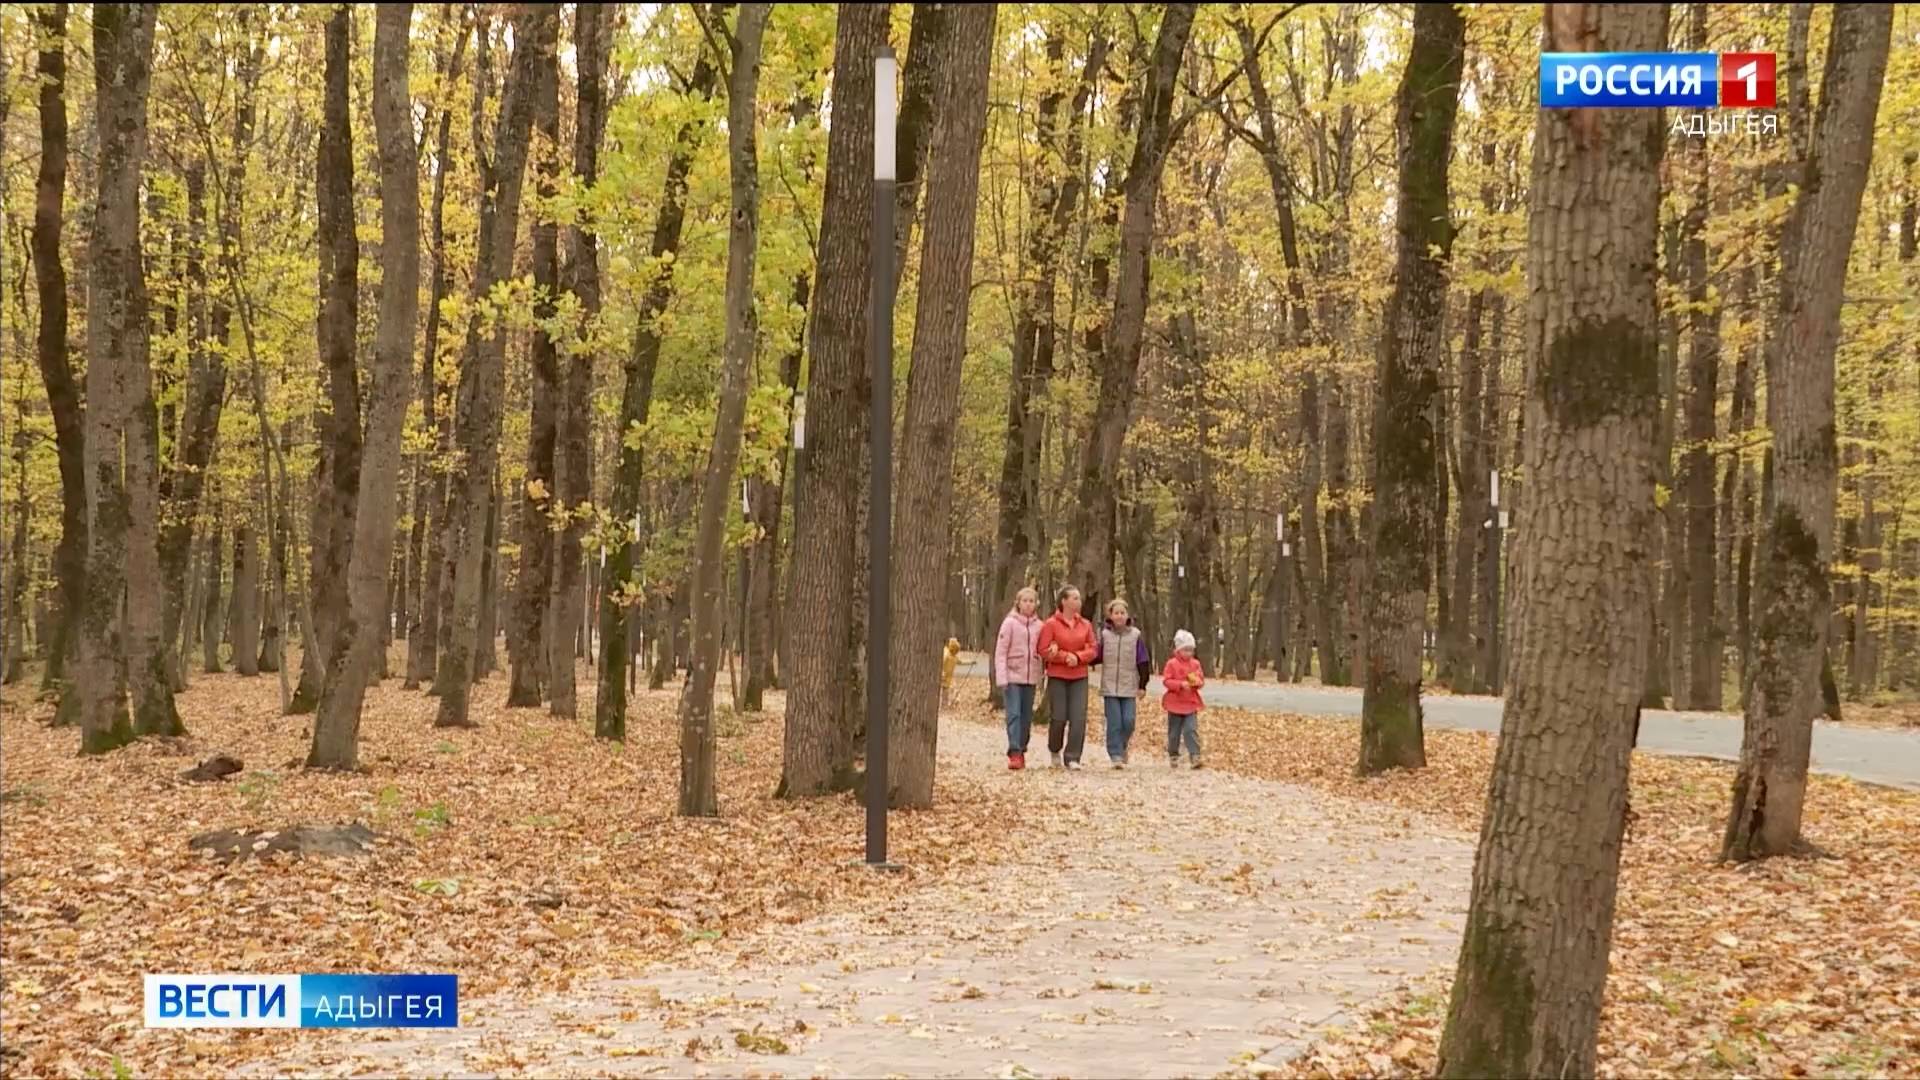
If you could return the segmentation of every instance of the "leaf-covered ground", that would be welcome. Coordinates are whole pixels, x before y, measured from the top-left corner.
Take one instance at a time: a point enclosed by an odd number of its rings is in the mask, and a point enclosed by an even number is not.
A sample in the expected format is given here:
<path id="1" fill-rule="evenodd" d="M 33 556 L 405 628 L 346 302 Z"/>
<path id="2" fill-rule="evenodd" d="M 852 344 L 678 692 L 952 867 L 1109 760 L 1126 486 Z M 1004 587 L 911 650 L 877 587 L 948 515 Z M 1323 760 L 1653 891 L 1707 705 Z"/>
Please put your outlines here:
<path id="1" fill-rule="evenodd" d="M 101 759 L 78 759 L 75 731 L 46 729 L 47 708 L 9 687 L 0 716 L 0 1072 L 9 1075 L 197 1075 L 266 1067 L 300 1045 L 301 1032 L 146 1031 L 141 1025 L 139 975 L 150 971 L 460 971 L 464 999 L 549 997 L 662 962 L 685 964 L 781 925 L 901 903 L 903 890 L 961 891 L 1019 847 L 1059 845 L 1066 830 L 1086 828 L 1086 809 L 1034 796 L 992 763 L 942 770 L 939 810 L 894 817 L 894 848 L 911 869 L 901 878 L 860 872 L 861 808 L 848 797 L 793 804 L 771 799 L 779 762 L 779 698 L 762 717 L 725 717 L 720 748 L 722 819 L 687 823 L 672 816 L 678 767 L 673 692 L 641 695 L 625 748 L 594 741 L 588 725 L 502 707 L 504 679 L 480 687 L 475 731 L 433 730 L 433 701 L 389 682 L 371 696 L 363 730 L 364 775 L 311 775 L 300 770 L 308 721 L 279 717 L 272 679 L 200 678 L 181 700 L 192 737 L 143 743 Z M 1809 796 L 1808 835 L 1835 857 L 1732 867 L 1714 863 L 1731 770 L 1723 764 L 1638 755 L 1601 1058 L 1606 1075 L 1920 1076 L 1920 796 L 1816 776 Z M 1399 818 L 1410 833 L 1477 828 L 1495 739 L 1473 732 L 1429 731 L 1429 769 L 1368 780 L 1355 779 L 1356 722 L 1211 709 L 1202 720 L 1210 767 L 1362 800 Z M 1290 1076 L 1413 1075 L 1431 1071 L 1446 1004 L 1446 970 L 1416 978 L 1279 1069 Z M 361 821 L 389 836 L 372 859 L 212 863 L 186 850 L 187 838 L 205 830 Z M 219 751 L 243 757 L 248 768 L 227 783 L 190 784 L 177 774 Z M 1136 752 L 1151 762 L 1161 716 L 1151 700 L 1142 712 Z M 1097 708 L 1089 732 L 1089 761 L 1103 765 Z M 968 686 L 959 713 L 991 724 Z"/>
<path id="2" fill-rule="evenodd" d="M 1599 1046 L 1602 1073 L 1621 1076 L 1920 1076 L 1920 795 L 1815 775 L 1807 797 L 1806 835 L 1834 857 L 1735 866 L 1716 863 L 1732 772 L 1729 765 L 1641 754 L 1634 756 L 1631 797 L 1634 820 L 1625 846 L 1608 993 Z M 1355 720 L 1258 714 L 1221 709 L 1207 712 L 1202 722 L 1217 766 L 1397 806 L 1455 827 L 1478 829 L 1497 739 L 1481 732 L 1427 731 L 1428 769 L 1363 780 L 1352 775 L 1359 747 Z M 1287 1076 L 1431 1075 L 1446 1010 L 1450 971 L 1419 982 L 1373 1010 L 1367 1024 L 1344 1029 L 1286 1068 Z"/>
<path id="3" fill-rule="evenodd" d="M 624 748 L 591 737 L 591 678 L 582 676 L 582 721 L 557 721 L 542 710 L 504 709 L 505 678 L 494 677 L 477 689 L 474 730 L 432 729 L 435 701 L 390 681 L 370 693 L 362 729 L 361 776 L 303 772 L 310 718 L 280 716 L 273 678 L 199 677 L 179 700 L 190 737 L 141 743 L 102 758 L 77 757 L 78 732 L 45 727 L 49 710 L 23 686 L 7 688 L 0 716 L 0 984 L 0 1075 L 113 1075 L 116 1060 L 137 1075 L 208 1075 L 270 1054 L 286 1032 L 143 1029 L 142 973 L 458 971 L 463 999 L 509 989 L 558 990 L 573 980 L 630 971 L 646 961 L 704 949 L 753 927 L 868 903 L 882 892 L 916 888 L 984 855 L 987 841 L 1027 826 L 996 791 L 944 776 L 939 810 L 894 816 L 892 845 L 912 869 L 902 878 L 860 871 L 863 810 L 850 796 L 794 803 L 773 799 L 781 744 L 780 696 L 762 716 L 722 717 L 719 757 L 722 818 L 695 822 L 674 817 L 678 770 L 674 691 L 640 695 Z M 188 837 L 207 830 L 360 821 L 390 837 L 370 859 L 249 860 L 226 867 L 187 850 Z M 240 756 L 247 770 L 224 783 L 187 783 L 178 774 L 217 752 Z"/>

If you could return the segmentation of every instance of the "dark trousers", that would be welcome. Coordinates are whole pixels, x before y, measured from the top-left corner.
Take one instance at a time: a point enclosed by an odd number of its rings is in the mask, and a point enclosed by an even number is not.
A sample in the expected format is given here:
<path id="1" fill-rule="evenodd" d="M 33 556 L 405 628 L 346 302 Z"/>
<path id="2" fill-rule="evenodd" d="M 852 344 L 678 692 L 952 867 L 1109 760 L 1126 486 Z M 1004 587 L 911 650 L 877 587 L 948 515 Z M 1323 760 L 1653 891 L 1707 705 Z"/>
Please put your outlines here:
<path id="1" fill-rule="evenodd" d="M 1063 752 L 1066 762 L 1078 762 L 1082 756 L 1085 741 L 1088 699 L 1088 679 L 1084 677 L 1070 680 L 1049 677 L 1047 684 L 1049 715 L 1048 747 L 1051 753 Z"/>

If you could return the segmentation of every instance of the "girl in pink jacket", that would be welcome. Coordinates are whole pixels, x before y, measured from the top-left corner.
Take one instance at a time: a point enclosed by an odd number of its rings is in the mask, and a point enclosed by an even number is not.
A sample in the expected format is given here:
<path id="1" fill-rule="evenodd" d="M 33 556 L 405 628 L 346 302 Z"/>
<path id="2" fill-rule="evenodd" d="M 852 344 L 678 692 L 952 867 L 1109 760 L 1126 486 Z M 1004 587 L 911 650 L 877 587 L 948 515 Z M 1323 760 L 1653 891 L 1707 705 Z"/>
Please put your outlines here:
<path id="1" fill-rule="evenodd" d="M 1018 592 L 1015 607 L 1004 618 L 996 640 L 993 673 L 997 685 L 1004 690 L 1009 770 L 1023 770 L 1026 749 L 1030 740 L 1036 690 L 1044 671 L 1044 663 L 1037 650 L 1043 621 L 1037 616 L 1038 593 L 1029 586 Z"/>

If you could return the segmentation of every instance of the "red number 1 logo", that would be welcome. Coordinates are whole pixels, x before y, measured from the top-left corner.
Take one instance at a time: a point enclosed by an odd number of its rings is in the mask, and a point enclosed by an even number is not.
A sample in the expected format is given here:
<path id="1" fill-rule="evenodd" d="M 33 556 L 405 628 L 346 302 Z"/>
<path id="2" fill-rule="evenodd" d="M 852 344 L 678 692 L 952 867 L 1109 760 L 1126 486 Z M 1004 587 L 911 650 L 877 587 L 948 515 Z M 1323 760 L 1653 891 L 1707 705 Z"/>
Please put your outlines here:
<path id="1" fill-rule="evenodd" d="M 1720 106 L 1735 108 L 1773 108 L 1776 102 L 1775 85 L 1775 55 L 1771 53 L 1723 53 L 1719 55 Z"/>

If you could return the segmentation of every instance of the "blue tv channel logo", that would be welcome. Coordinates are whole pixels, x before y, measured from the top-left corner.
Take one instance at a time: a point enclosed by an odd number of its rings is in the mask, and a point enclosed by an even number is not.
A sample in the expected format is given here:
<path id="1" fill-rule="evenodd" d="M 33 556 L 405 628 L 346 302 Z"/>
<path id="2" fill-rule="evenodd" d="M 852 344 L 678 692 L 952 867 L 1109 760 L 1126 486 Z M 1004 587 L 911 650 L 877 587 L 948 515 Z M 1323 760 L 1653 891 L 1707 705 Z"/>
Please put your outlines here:
<path id="1" fill-rule="evenodd" d="M 1718 53 L 1648 53 L 1596 52 L 1592 53 L 1542 53 L 1540 59 L 1540 106 L 1545 107 L 1651 107 L 1664 106 L 1706 108 L 1717 105 L 1720 82 Z"/>
<path id="2" fill-rule="evenodd" d="M 452 974 L 294 975 L 208 975 L 152 974 L 144 976 L 145 1024 L 149 1027 L 288 1027 L 317 1028 L 458 1027 L 458 977 Z"/>

